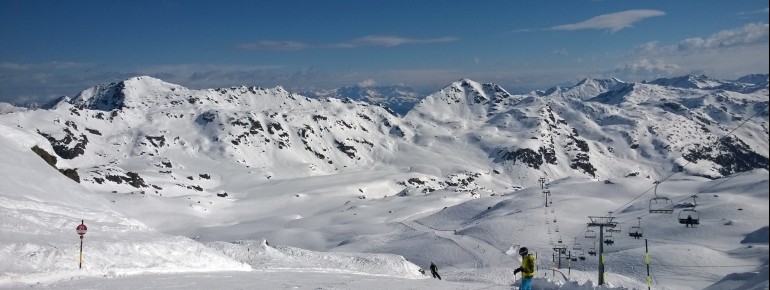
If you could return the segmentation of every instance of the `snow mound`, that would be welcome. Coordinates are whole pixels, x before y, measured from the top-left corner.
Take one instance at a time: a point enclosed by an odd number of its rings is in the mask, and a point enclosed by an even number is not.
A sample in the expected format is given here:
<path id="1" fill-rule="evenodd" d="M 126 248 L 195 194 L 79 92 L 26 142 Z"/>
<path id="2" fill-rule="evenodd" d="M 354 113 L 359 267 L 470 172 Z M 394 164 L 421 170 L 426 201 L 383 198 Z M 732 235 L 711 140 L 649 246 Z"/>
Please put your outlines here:
<path id="1" fill-rule="evenodd" d="M 747 234 L 745 238 L 741 241 L 742 244 L 749 243 L 758 243 L 767 244 L 770 242 L 768 238 L 770 236 L 769 227 L 765 226 L 751 233 Z"/>
<path id="2" fill-rule="evenodd" d="M 770 278 L 768 274 L 770 270 L 767 263 L 755 272 L 751 272 L 735 273 L 729 274 L 714 284 L 704 289 L 705 290 L 757 290 L 766 289 L 770 286 L 769 282 Z"/>
<path id="3" fill-rule="evenodd" d="M 110 276 L 143 273 L 165 273 L 199 271 L 249 271 L 250 267 L 212 250 L 188 238 L 163 234 L 148 227 L 140 222 L 117 213 L 103 197 L 93 194 L 49 165 L 30 149 L 34 143 L 51 150 L 40 137 L 33 133 L 0 126 L 0 159 L 9 164 L 21 164 L 25 166 L 0 166 L 0 215 L 0 287 L 47 282 L 76 277 Z M 84 237 L 82 263 L 80 263 L 80 241 L 75 229 L 83 220 L 89 229 Z"/>
<path id="4" fill-rule="evenodd" d="M 225 242 L 219 241 L 208 243 L 207 245 L 241 262 L 249 264 L 256 270 L 273 271 L 331 272 L 396 277 L 410 279 L 422 279 L 428 277 L 420 273 L 420 267 L 408 261 L 400 255 L 388 254 L 358 253 L 328 252 L 319 252 L 286 246 L 269 246 L 266 241 L 259 242 L 254 240 L 241 240 L 233 242 Z"/>

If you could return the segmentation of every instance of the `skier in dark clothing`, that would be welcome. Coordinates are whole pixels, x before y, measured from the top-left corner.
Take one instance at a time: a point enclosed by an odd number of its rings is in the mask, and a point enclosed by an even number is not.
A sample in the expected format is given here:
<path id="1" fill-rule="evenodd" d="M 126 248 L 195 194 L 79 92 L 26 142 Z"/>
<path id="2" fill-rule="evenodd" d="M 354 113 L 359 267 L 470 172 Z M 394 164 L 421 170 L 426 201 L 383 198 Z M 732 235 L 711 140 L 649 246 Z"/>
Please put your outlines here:
<path id="1" fill-rule="evenodd" d="M 693 224 L 694 224 L 693 221 L 693 217 L 692 219 L 691 215 L 688 215 L 686 219 L 686 227 L 694 227 Z"/>
<path id="2" fill-rule="evenodd" d="M 437 266 L 432 262 L 431 261 L 430 269 L 433 276 L 433 278 L 439 278 L 437 279 L 441 280 L 441 277 L 437 271 Z"/>

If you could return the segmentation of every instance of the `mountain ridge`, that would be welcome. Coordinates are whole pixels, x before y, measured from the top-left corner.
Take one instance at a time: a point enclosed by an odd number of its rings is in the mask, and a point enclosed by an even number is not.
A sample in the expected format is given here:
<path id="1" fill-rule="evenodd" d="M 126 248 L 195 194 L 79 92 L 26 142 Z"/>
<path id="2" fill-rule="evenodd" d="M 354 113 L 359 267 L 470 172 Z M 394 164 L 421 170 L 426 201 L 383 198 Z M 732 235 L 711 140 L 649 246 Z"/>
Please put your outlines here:
<path id="1" fill-rule="evenodd" d="M 171 194 L 178 191 L 208 192 L 202 182 L 176 181 L 175 167 L 172 154 L 188 154 L 209 160 L 222 160 L 257 170 L 262 178 L 323 175 L 386 165 L 403 150 L 423 150 L 432 154 L 470 154 L 478 157 L 471 165 L 433 177 L 442 180 L 456 173 L 496 171 L 505 176 L 512 188 L 531 181 L 543 173 L 555 178 L 577 175 L 601 179 L 617 178 L 633 171 L 642 171 L 656 178 L 684 165 L 702 163 L 687 173 L 714 178 L 756 168 L 766 168 L 767 128 L 767 121 L 748 122 L 749 129 L 736 131 L 737 136 L 714 148 L 717 138 L 756 112 L 766 118 L 766 87 L 750 93 L 727 91 L 720 85 L 708 89 L 666 85 L 664 81 L 653 83 L 626 83 L 614 78 L 603 80 L 585 79 L 570 88 L 552 90 L 548 95 L 537 92 L 514 95 L 494 83 L 479 83 L 469 79 L 461 79 L 422 99 L 402 118 L 381 106 L 351 99 L 311 98 L 281 88 L 239 87 L 192 90 L 151 77 L 142 76 L 86 89 L 74 98 L 64 98 L 52 109 L 13 113 L 19 118 L 3 120 L 21 127 L 30 127 L 49 141 L 56 155 L 68 160 L 91 187 L 104 190 L 116 184 L 129 184 L 140 190 Z M 675 82 L 693 79 L 687 76 L 675 78 Z M 762 80 L 761 76 L 752 76 L 746 79 Z M 293 170 L 275 170 L 287 166 Z M 636 164 L 631 170 L 626 164 Z"/>

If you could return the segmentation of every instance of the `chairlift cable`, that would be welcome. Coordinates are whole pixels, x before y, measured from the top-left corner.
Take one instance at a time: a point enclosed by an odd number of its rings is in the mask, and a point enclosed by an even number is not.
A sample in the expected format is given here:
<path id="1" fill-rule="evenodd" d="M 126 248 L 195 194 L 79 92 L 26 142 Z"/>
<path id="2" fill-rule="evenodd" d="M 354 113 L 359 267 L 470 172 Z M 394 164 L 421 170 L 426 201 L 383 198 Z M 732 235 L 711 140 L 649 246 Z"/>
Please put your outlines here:
<path id="1" fill-rule="evenodd" d="M 729 132 L 723 136 L 719 138 L 714 142 L 714 146 L 718 145 L 721 140 L 729 136 L 738 129 L 758 114 L 761 111 L 756 111 L 752 116 L 746 119 L 733 129 Z M 653 186 L 632 199 L 623 205 L 619 208 L 612 212 L 617 212 L 623 209 L 631 203 L 642 196 L 648 193 L 652 189 L 656 186 Z M 667 180 L 677 172 L 673 172 L 667 176 L 663 179 L 657 182 L 659 184 Z M 680 167 L 688 166 L 693 161 L 689 161 Z"/>

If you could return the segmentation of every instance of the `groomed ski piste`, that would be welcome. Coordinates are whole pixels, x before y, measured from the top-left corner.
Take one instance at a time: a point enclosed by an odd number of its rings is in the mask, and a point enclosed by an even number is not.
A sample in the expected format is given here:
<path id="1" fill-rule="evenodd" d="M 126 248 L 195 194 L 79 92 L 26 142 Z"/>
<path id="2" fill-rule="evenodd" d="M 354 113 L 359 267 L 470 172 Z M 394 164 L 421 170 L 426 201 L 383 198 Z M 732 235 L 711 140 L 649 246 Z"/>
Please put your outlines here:
<path id="1" fill-rule="evenodd" d="M 24 129 L 0 125 L 0 176 L 0 288 L 117 289 L 517 289 L 519 279 L 512 272 L 521 263 L 516 250 L 524 245 L 539 255 L 534 289 L 646 289 L 645 239 L 648 243 L 652 289 L 768 289 L 768 171 L 758 170 L 714 180 L 689 176 L 669 178 L 656 191 L 685 207 L 696 194 L 700 224 L 690 229 L 677 222 L 677 214 L 649 214 L 648 205 L 653 182 L 644 176 L 634 175 L 606 181 L 574 178 L 547 181 L 552 203 L 546 209 L 542 185 L 535 184 L 521 189 L 474 195 L 457 191 L 407 192 L 363 202 L 343 193 L 355 187 L 381 188 L 384 192 L 397 186 L 383 181 L 402 172 L 386 169 L 326 176 L 271 181 L 242 179 L 230 188 L 250 188 L 259 193 L 218 200 L 219 211 L 188 210 L 175 205 L 175 200 L 136 194 L 106 196 L 94 193 L 60 174 L 28 149 L 34 146 L 51 149 L 45 139 Z M 598 239 L 585 239 L 589 216 L 603 216 L 612 210 L 621 232 L 613 233 L 614 245 L 605 245 L 606 284 L 598 287 L 598 258 L 574 249 L 576 241 L 584 250 L 598 246 Z M 552 258 L 558 241 L 576 254 L 585 254 L 586 260 L 554 262 Z M 82 270 L 79 266 L 79 241 L 75 228 L 83 219 L 89 230 L 84 237 Z M 444 280 L 433 279 L 419 272 L 435 262 Z M 627 229 L 639 225 L 645 230 L 643 239 L 630 238 Z M 140 222 L 117 209 L 118 202 L 134 217 L 147 213 Z M 481 177 L 481 182 L 495 184 L 494 177 Z M 213 168 L 214 172 L 228 172 L 228 168 Z M 251 235 L 253 239 L 231 239 Z M 445 166 L 438 160 L 434 168 Z"/>

